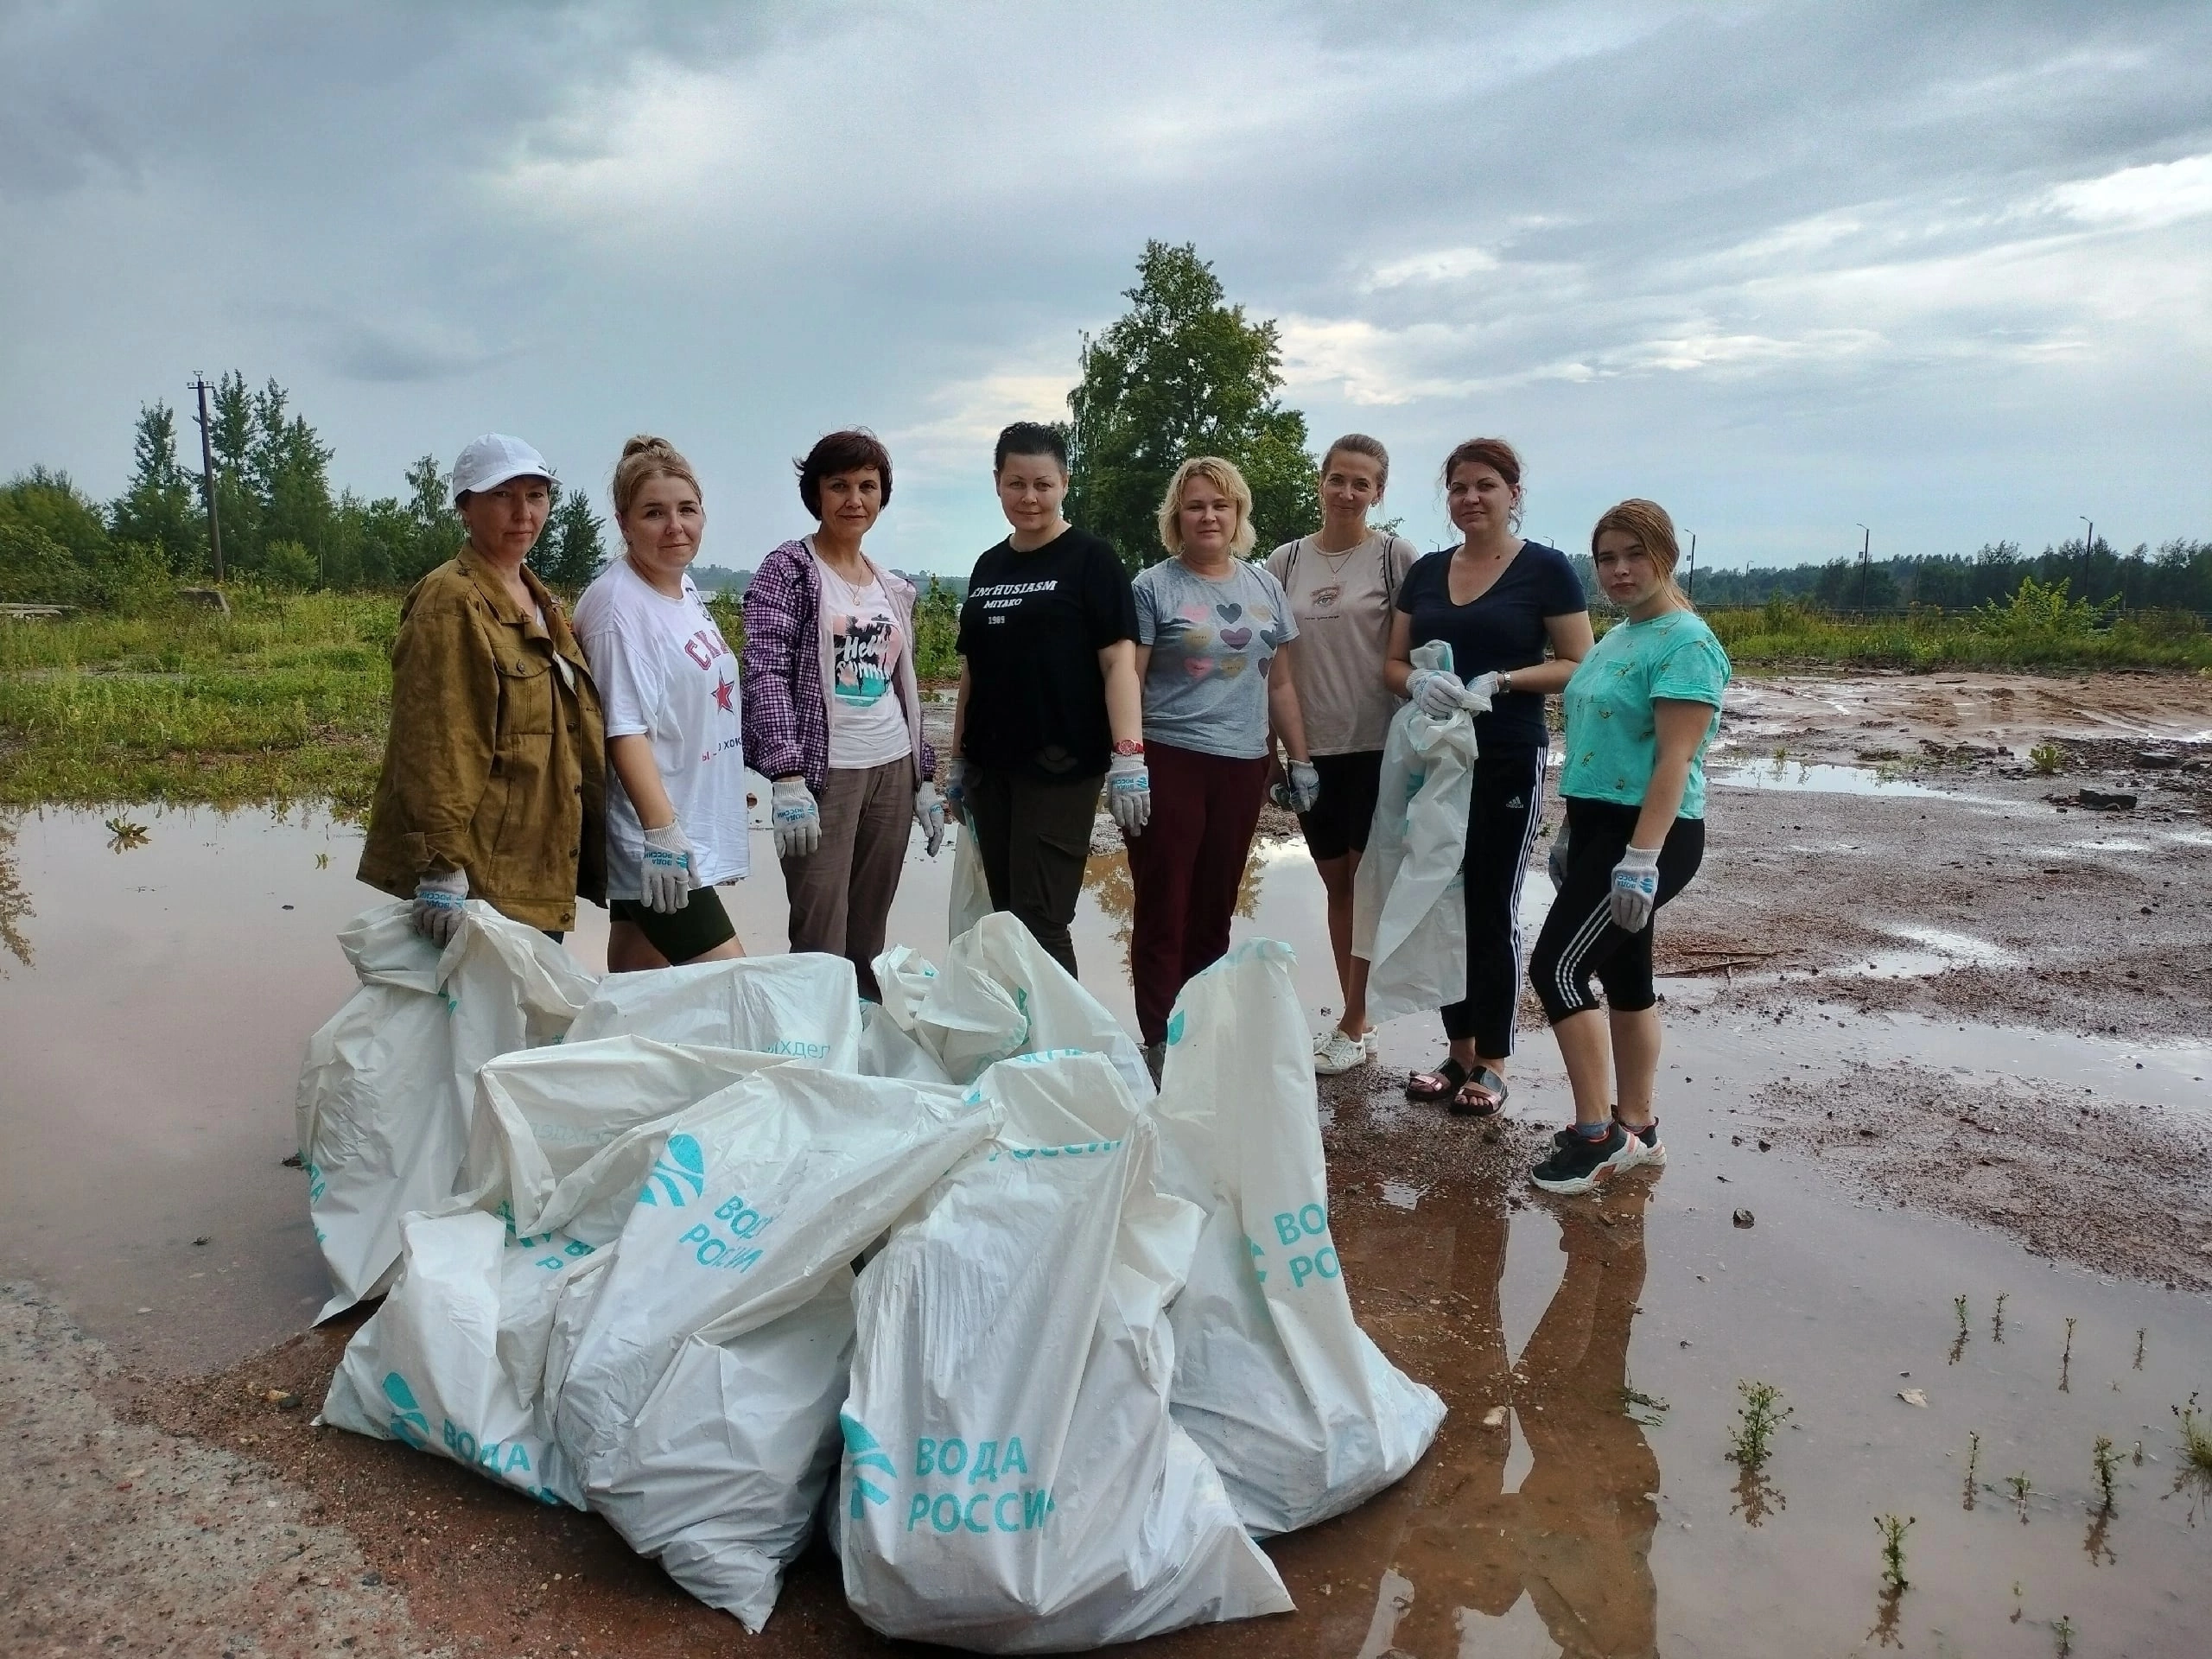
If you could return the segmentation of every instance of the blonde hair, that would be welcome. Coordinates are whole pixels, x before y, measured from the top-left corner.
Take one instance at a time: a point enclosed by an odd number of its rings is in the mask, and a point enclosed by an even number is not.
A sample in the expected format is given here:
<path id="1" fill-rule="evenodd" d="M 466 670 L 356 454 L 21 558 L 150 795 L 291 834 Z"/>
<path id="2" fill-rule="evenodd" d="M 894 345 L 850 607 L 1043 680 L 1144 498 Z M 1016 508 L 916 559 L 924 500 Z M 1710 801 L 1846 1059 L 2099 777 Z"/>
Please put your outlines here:
<path id="1" fill-rule="evenodd" d="M 1236 509 L 1237 522 L 1228 549 L 1233 557 L 1247 556 L 1255 544 L 1256 532 L 1251 522 L 1253 498 L 1249 486 L 1236 466 L 1220 457 L 1203 456 L 1185 461 L 1173 476 L 1158 510 L 1157 524 L 1161 543 L 1170 554 L 1179 555 L 1183 550 L 1179 526 L 1179 512 L 1185 491 L 1192 479 L 1202 479 L 1219 489 L 1232 500 Z"/>
<path id="2" fill-rule="evenodd" d="M 626 442 L 614 472 L 611 489 L 612 500 L 618 520 L 626 518 L 638 490 L 651 479 L 665 476 L 681 479 L 703 497 L 697 479 L 688 461 L 664 439 L 641 434 Z"/>
<path id="3" fill-rule="evenodd" d="M 1673 575 L 1680 558 L 1679 541 L 1670 517 L 1656 501 L 1634 497 L 1616 505 L 1599 518 L 1591 535 L 1591 550 L 1594 558 L 1599 537 L 1609 530 L 1630 536 L 1653 561 L 1672 600 L 1681 608 L 1694 608 Z"/>

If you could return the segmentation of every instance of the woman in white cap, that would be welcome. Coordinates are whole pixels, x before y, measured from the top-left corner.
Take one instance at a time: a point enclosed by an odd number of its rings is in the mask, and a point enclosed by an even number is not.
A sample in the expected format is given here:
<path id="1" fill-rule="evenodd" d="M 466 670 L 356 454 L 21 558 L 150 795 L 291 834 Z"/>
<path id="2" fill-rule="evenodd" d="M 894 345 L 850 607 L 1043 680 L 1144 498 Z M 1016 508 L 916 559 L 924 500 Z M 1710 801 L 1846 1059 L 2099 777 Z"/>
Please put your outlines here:
<path id="1" fill-rule="evenodd" d="M 715 887 L 748 874 L 747 817 L 738 663 L 687 571 L 700 549 L 705 522 L 701 488 L 691 466 L 663 438 L 639 435 L 628 441 L 613 478 L 612 499 L 625 552 L 594 580 L 578 601 L 575 622 L 604 701 L 610 783 L 607 797 L 608 967 L 615 972 L 741 957 L 745 950 Z"/>
<path id="2" fill-rule="evenodd" d="M 574 925 L 576 896 L 603 903 L 603 737 L 601 704 L 583 654 L 556 600 L 524 563 L 549 517 L 554 489 L 550 468 L 534 448 L 513 437 L 487 434 L 464 448 L 453 471 L 454 505 L 468 533 L 461 553 L 423 578 L 405 598 L 394 646 L 391 719 L 359 879 L 413 902 L 416 928 L 442 945 L 451 938 L 467 898 L 480 898 L 508 917 L 559 937 Z"/>

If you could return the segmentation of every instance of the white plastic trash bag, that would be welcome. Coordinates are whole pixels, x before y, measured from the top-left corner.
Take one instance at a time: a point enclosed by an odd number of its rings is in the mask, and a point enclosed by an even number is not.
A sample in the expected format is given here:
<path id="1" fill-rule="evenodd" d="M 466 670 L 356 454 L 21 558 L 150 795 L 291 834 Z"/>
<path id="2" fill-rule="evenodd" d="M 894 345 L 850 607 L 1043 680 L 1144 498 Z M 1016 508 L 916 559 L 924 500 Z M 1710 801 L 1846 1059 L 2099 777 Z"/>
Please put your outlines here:
<path id="1" fill-rule="evenodd" d="M 1077 1048 L 1103 1055 L 1138 1100 L 1149 1098 L 1154 1090 L 1138 1046 L 1106 1008 L 1052 957 L 1011 912 L 993 912 L 952 942 L 944 969 L 938 970 L 904 947 L 883 954 L 874 964 L 885 996 L 885 1011 L 906 1027 L 956 1082 L 967 1083 L 999 1060 L 1032 1053 Z"/>
<path id="2" fill-rule="evenodd" d="M 759 1632 L 772 1610 L 785 1564 L 800 1554 L 837 1463 L 837 1413 L 848 1389 L 854 1330 L 852 1274 L 840 1267 L 810 1301 L 759 1328 L 717 1341 L 696 1335 L 686 1341 L 612 1452 L 596 1465 L 588 1500 L 639 1554 L 656 1558 L 677 1586 Z"/>
<path id="3" fill-rule="evenodd" d="M 772 1608 L 784 1564 L 798 1552 L 832 1471 L 841 1362 L 823 1353 L 836 1313 L 811 1305 L 850 1279 L 849 1263 L 940 1176 L 995 1130 L 997 1112 L 953 1088 L 781 1065 L 741 1081 L 672 1121 L 572 1340 L 556 1335 L 555 1431 L 591 1507 L 601 1510 L 635 1548 L 655 1554 L 680 1581 L 757 1629 Z M 715 1445 L 721 1497 L 703 1490 L 666 1444 L 684 1424 Z M 732 1382 L 766 1367 L 773 1383 L 749 1385 L 733 1406 Z M 767 1465 L 744 1463 L 764 1436 L 777 1448 Z M 707 1421 L 734 1409 L 753 1415 L 715 1428 Z M 655 1425 L 642 1446 L 634 1438 L 645 1420 Z"/>
<path id="4" fill-rule="evenodd" d="M 1355 876 L 1352 953 L 1370 962 L 1366 1013 L 1372 1022 L 1438 1008 L 1465 995 L 1467 950 L 1462 871 L 1477 745 L 1471 715 L 1462 711 L 1440 721 L 1409 702 L 1394 715 L 1387 734 L 1376 805 L 1367 848 Z M 1449 645 L 1432 640 L 1409 653 L 1414 669 L 1451 668 Z"/>
<path id="5" fill-rule="evenodd" d="M 893 1077 L 943 1084 L 952 1082 L 948 1073 L 881 1006 L 863 1002 L 861 1008 L 862 1032 L 858 1071 L 864 1076 Z"/>
<path id="6" fill-rule="evenodd" d="M 1355 1321 L 1329 1227 L 1326 1179 L 1309 1039 L 1286 944 L 1264 939 L 1242 945 L 1185 984 L 1172 1018 L 1158 1111 L 1169 1187 L 1210 1210 L 1187 1286 L 1170 1311 L 1177 1340 L 1173 1414 L 1214 1462 L 1245 1525 L 1261 1536 L 1302 1528 L 1354 1507 L 1401 1478 L 1429 1448 L 1445 1413 L 1439 1395 L 1393 1367 Z"/>
<path id="7" fill-rule="evenodd" d="M 351 1340 L 334 1376 L 319 1421 L 366 1435 L 395 1440 L 450 1459 L 544 1502 L 582 1507 L 582 1493 L 550 1433 L 540 1386 L 554 1305 L 568 1279 L 593 1265 L 594 1247 L 561 1234 L 518 1238 L 496 1215 L 472 1211 L 443 1217 L 410 1215 L 403 1224 L 404 1271 L 383 1304 Z"/>
<path id="8" fill-rule="evenodd" d="M 611 975 L 602 981 L 567 1036 L 572 1043 L 620 1034 L 643 1035 L 666 1043 L 749 1050 L 847 1072 L 857 1069 L 861 1027 L 856 976 L 849 961 L 823 953 L 809 952 L 689 964 L 652 972 Z"/>
<path id="9" fill-rule="evenodd" d="M 948 906 L 947 938 L 957 941 L 986 916 L 994 912 L 976 833 L 971 824 L 963 823 L 957 827 Z"/>
<path id="10" fill-rule="evenodd" d="M 661 1141 L 674 1116 L 744 1077 L 785 1062 L 752 1052 L 664 1044 L 632 1035 L 517 1052 L 486 1063 L 477 1074 L 477 1106 L 453 1207 L 476 1207 L 500 1212 L 527 1234 L 562 1230 L 602 1245 L 618 1236 L 661 1149 Z"/>
<path id="11" fill-rule="evenodd" d="M 881 1633 L 998 1652 L 1077 1650 L 1203 1623 L 1292 1610 L 1279 1576 L 1240 1524 L 1213 1467 L 1167 1412 L 1174 1345 L 1164 1307 L 1180 1285 L 1202 1218 L 1196 1206 L 1156 1192 L 1157 1131 L 1103 1056 L 1033 1055 L 992 1066 L 976 1090 L 1003 1109 L 1005 1128 L 922 1198 L 860 1276 L 852 1392 L 844 1409 L 838 1541 L 848 1599 Z"/>
<path id="12" fill-rule="evenodd" d="M 316 1317 L 327 1318 L 385 1289 L 400 1259 L 400 1219 L 411 1211 L 446 1208 L 468 1144 L 477 1068 L 499 1054 L 558 1041 L 593 994 L 593 979 L 543 932 L 507 919 L 480 900 L 468 902 L 461 925 L 443 951 L 412 931 L 409 902 L 375 906 L 356 917 L 338 940 L 360 980 L 359 989 L 309 1040 L 297 1093 L 297 1144 L 308 1176 L 310 1216 L 335 1292 Z"/>

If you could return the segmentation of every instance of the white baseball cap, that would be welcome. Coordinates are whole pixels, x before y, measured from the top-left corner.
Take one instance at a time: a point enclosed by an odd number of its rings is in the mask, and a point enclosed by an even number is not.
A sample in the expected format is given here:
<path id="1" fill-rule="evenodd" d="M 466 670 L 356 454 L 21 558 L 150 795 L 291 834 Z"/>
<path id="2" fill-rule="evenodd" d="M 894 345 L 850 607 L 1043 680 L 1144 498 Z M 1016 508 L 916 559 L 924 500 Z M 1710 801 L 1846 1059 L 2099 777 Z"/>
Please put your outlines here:
<path id="1" fill-rule="evenodd" d="M 461 450 L 451 475 L 451 489 L 455 505 L 464 493 L 489 489 L 520 476 L 553 477 L 551 469 L 538 452 L 522 440 L 501 434 L 487 434 L 473 440 Z"/>

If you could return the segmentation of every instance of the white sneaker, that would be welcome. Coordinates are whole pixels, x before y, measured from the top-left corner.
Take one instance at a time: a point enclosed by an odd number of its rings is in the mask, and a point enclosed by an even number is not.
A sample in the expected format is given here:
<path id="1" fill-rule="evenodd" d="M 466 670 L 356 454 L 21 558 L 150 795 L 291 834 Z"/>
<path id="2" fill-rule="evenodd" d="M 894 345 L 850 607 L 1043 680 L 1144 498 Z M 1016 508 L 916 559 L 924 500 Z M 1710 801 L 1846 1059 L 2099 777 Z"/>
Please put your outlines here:
<path id="1" fill-rule="evenodd" d="M 1338 1076 L 1366 1063 L 1370 1057 L 1365 1043 L 1360 1039 L 1344 1033 L 1341 1028 L 1332 1027 L 1314 1052 L 1314 1067 L 1317 1076 Z"/>

